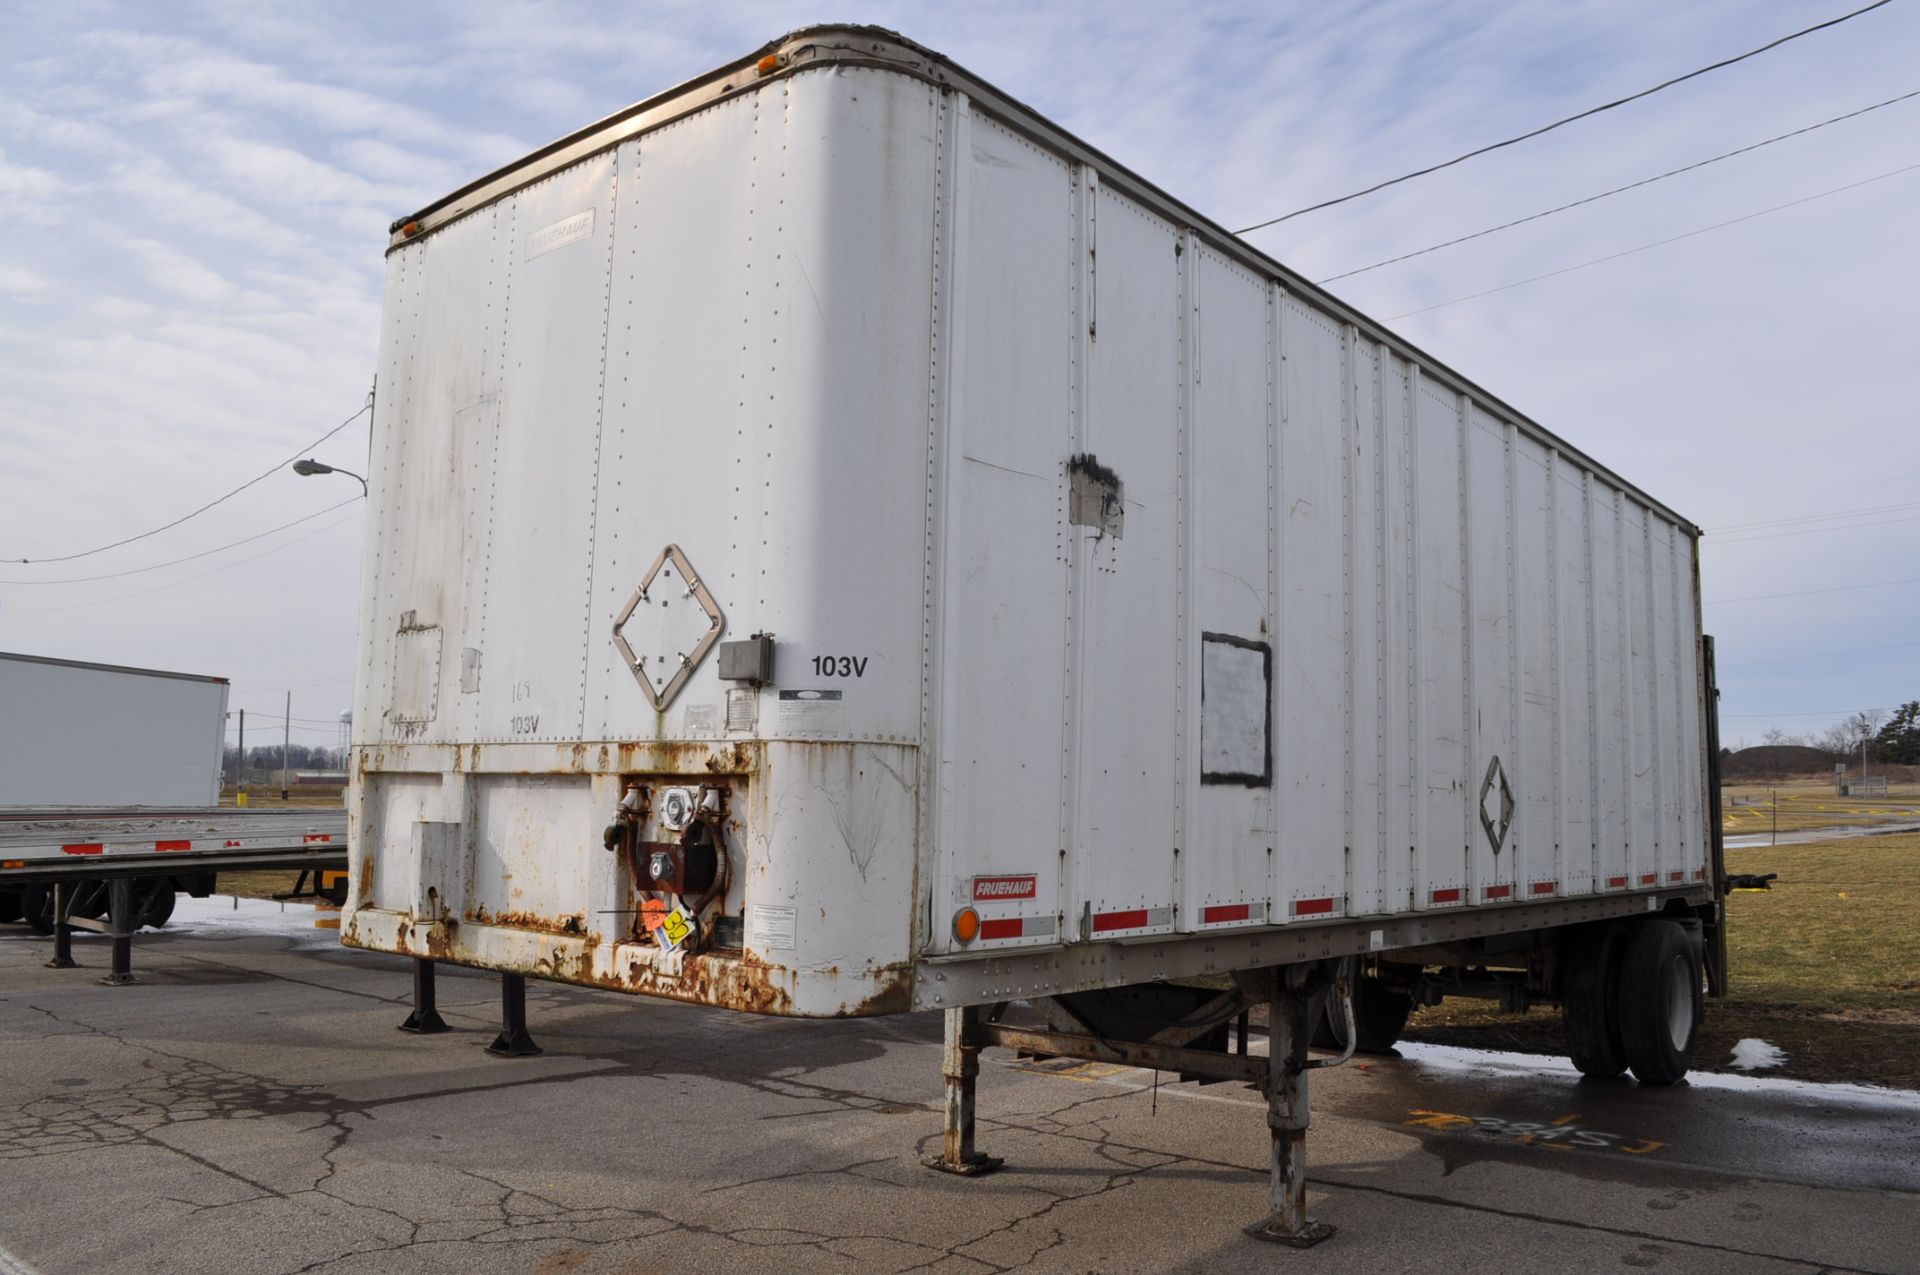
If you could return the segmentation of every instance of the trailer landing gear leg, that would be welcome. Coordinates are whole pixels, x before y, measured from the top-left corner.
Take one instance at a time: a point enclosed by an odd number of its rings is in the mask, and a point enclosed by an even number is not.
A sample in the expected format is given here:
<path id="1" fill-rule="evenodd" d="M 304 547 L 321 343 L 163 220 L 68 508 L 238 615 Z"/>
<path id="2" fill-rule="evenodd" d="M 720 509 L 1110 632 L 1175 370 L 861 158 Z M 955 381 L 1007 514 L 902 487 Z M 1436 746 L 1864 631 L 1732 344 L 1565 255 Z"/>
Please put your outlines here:
<path id="1" fill-rule="evenodd" d="M 979 1012 L 976 1007 L 946 1010 L 943 1068 L 945 1079 L 945 1122 L 942 1154 L 925 1162 L 929 1168 L 964 1176 L 980 1176 L 1002 1166 L 1002 1159 L 985 1155 L 975 1149 L 975 1097 L 980 1045 L 973 1030 Z"/>
<path id="2" fill-rule="evenodd" d="M 544 1051 L 534 1043 L 526 1028 L 525 979 L 523 975 L 504 972 L 501 976 L 502 1004 L 502 1030 L 487 1048 L 487 1052 L 497 1057 L 521 1057 L 539 1055 Z"/>
<path id="3" fill-rule="evenodd" d="M 110 973 L 100 981 L 110 986 L 128 985 L 136 981 L 131 972 L 131 950 L 133 933 L 139 922 L 133 914 L 132 878 L 121 876 L 111 881 L 109 907 L 111 926 L 112 956 Z"/>
<path id="4" fill-rule="evenodd" d="M 1272 1137 L 1270 1174 L 1271 1210 L 1266 1221 L 1245 1228 L 1245 1233 L 1256 1238 L 1299 1248 L 1310 1247 L 1330 1237 L 1336 1228 L 1309 1218 L 1306 1208 L 1306 1134 L 1309 1122 L 1307 1082 L 1307 1047 L 1311 1032 L 1308 1012 L 1310 1001 L 1300 977 L 1304 967 L 1295 966 L 1276 973 L 1269 1008 L 1268 1120 Z"/>
<path id="5" fill-rule="evenodd" d="M 73 887 L 67 883 L 55 881 L 52 888 L 54 954 L 46 964 L 48 968 L 74 968 L 78 965 L 71 955 L 71 929 L 67 923 L 68 909 L 71 904 Z"/>
<path id="6" fill-rule="evenodd" d="M 437 1012 L 435 1001 L 435 966 L 432 960 L 416 958 L 413 963 L 413 1009 L 398 1030 L 419 1034 L 436 1034 L 448 1031 L 449 1027 Z"/>

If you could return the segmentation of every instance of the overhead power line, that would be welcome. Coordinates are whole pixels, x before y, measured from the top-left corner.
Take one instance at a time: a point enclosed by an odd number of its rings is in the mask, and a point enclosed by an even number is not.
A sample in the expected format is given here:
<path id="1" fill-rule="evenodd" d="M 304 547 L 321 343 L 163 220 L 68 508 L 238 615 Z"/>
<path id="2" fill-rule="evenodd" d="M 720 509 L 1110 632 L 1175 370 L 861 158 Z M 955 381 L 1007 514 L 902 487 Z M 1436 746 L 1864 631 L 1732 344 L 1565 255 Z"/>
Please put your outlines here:
<path id="1" fill-rule="evenodd" d="M 355 413 L 289 457 L 213 500 L 171 521 L 147 531 L 90 549 L 65 555 L 36 558 L 8 556 L 0 561 L 28 564 L 52 564 L 87 557 L 165 532 L 209 510 L 285 468 L 288 464 L 313 450 L 371 411 L 373 404 L 370 394 L 367 402 Z"/>
<path id="2" fill-rule="evenodd" d="M 1707 535 L 1721 535 L 1807 523 L 1920 510 L 1920 502 L 1906 502 L 1887 506 L 1865 507 L 1819 514 L 1765 520 L 1707 528 Z"/>
<path id="3" fill-rule="evenodd" d="M 1453 158 L 1418 169 L 1341 196 L 1316 203 L 1244 228 L 1236 233 L 1243 235 L 1305 214 L 1341 204 L 1444 169 L 1499 149 L 1505 148 L 1652 95 L 1668 88 L 1759 55 L 1797 39 L 1840 24 L 1884 6 L 1892 0 L 1876 0 L 1864 7 L 1778 38 L 1764 45 L 1672 78 L 1635 93 L 1587 109 L 1512 137 L 1471 150 Z"/>
<path id="4" fill-rule="evenodd" d="M 1718 714 L 1723 720 L 1738 719 L 1767 719 L 1801 717 L 1843 717 L 1861 713 L 1870 714 L 1886 713 L 1893 710 L 1883 708 L 1858 709 L 1770 713 Z"/>
<path id="5" fill-rule="evenodd" d="M 304 535 L 286 541 L 255 554 L 241 558 L 209 571 L 132 593 L 51 607 L 17 608 L 5 613 L 10 614 L 44 613 L 82 609 L 140 598 L 207 578 L 288 548 L 358 518 L 363 511 L 356 509 L 344 518 L 325 523 Z"/>
<path id="6" fill-rule="evenodd" d="M 348 683 L 354 680 L 352 675 L 340 677 L 291 682 L 273 686 L 234 687 L 230 691 L 230 695 L 249 694 L 280 694 L 287 690 Z"/>
<path id="7" fill-rule="evenodd" d="M 1818 595 L 1920 584 L 1920 577 L 1892 581 L 1841 586 L 1721 599 L 1708 599 L 1705 605 L 1714 606 L 1769 600 L 1775 600 Z"/>
<path id="8" fill-rule="evenodd" d="M 202 558 L 261 539 L 327 514 L 364 498 L 355 496 L 300 518 L 218 547 L 164 562 L 117 572 L 78 577 L 40 580 L 0 579 L 0 585 L 50 585 L 88 582 L 119 578 L 161 569 Z"/>
<path id="9" fill-rule="evenodd" d="M 1836 658 L 1848 656 L 1880 653 L 1889 651 L 1909 649 L 1920 645 L 1920 641 L 1915 641 L 1876 647 L 1816 653 L 1771 659 L 1721 666 L 1723 670 L 1742 669 L 1770 665 L 1811 660 Z"/>
<path id="10" fill-rule="evenodd" d="M 1578 271 L 1729 227 L 1855 189 L 1915 170 L 1920 164 L 1915 163 L 1871 177 L 1693 230 L 1579 263 L 1390 316 L 1389 322 L 1426 313 Z"/>
<path id="11" fill-rule="evenodd" d="M 1896 104 L 1920 97 L 1920 89 L 1785 133 L 1567 203 L 1477 231 L 1316 280 L 1321 285 L 1348 278 L 1474 240 L 1627 192 L 1731 158 Z"/>
<path id="12" fill-rule="evenodd" d="M 1825 526 L 1816 526 L 1738 535 L 1730 537 L 1708 537 L 1703 543 L 1710 545 L 1733 545 L 1770 539 L 1845 530 L 1871 528 L 1920 521 L 1920 513 L 1908 516 L 1841 523 Z"/>

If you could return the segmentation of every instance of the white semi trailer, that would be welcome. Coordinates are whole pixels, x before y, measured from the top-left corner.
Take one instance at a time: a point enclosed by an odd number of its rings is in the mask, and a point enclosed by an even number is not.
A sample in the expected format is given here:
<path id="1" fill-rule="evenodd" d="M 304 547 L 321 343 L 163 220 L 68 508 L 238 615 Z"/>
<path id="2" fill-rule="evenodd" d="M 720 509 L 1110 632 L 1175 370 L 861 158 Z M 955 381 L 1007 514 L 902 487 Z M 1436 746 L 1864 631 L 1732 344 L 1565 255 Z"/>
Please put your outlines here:
<path id="1" fill-rule="evenodd" d="M 1329 1011 L 1344 1049 L 1389 1045 L 1413 1004 L 1457 992 L 1565 1003 L 1572 1056 L 1585 1071 L 1670 1083 L 1686 1071 L 1705 975 L 1721 983 L 1710 645 L 1700 636 L 1694 524 L 1494 396 L 939 55 L 874 28 L 814 27 L 581 130 L 393 225 L 354 720 L 349 944 L 434 959 L 503 971 L 509 1052 L 528 1047 L 519 996 L 527 975 L 778 1015 L 828 1016 L 947 1011 L 947 1170 L 991 1167 L 972 1147 L 976 1051 L 988 1043 L 1259 1083 L 1274 1127 L 1274 1200 L 1262 1234 L 1307 1243 L 1326 1232 L 1304 1214 L 1307 1041 Z M 1247 1010 L 1269 1010 L 1269 1057 L 1248 1056 Z"/>
<path id="2" fill-rule="evenodd" d="M 229 686 L 225 678 L 21 654 L 0 652 L 0 808 L 204 808 L 218 805 Z"/>

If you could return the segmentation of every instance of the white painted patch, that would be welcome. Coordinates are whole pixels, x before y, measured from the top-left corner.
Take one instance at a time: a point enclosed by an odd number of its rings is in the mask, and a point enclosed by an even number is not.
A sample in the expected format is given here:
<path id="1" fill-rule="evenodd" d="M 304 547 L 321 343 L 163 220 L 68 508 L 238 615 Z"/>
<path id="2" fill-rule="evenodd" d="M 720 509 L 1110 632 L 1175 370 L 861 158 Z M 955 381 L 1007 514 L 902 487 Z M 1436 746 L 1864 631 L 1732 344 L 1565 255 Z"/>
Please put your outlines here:
<path id="1" fill-rule="evenodd" d="M 1772 1069 L 1783 1065 L 1787 1058 L 1785 1051 L 1771 1043 L 1756 1039 L 1749 1038 L 1738 1041 L 1734 1047 L 1729 1065 L 1736 1071 L 1754 1071 Z"/>
<path id="2" fill-rule="evenodd" d="M 590 237 L 594 226 L 594 209 L 588 208 L 529 233 L 526 239 L 526 259 L 531 260 L 546 253 Z"/>

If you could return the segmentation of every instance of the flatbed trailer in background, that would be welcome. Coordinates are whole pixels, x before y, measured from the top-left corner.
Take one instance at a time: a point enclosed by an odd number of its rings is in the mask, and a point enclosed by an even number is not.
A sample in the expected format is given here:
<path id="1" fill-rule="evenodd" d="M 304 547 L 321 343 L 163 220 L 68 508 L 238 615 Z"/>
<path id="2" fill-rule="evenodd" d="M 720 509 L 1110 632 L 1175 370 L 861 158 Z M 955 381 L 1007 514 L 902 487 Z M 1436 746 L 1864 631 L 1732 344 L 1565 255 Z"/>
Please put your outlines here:
<path id="1" fill-rule="evenodd" d="M 972 1144 L 980 1046 L 1118 1061 L 1263 1087 L 1274 1137 L 1269 1239 L 1311 1244 L 1327 1232 L 1304 1214 L 1307 1048 L 1321 1030 L 1345 1053 L 1391 1043 L 1414 1004 L 1462 994 L 1565 1004 L 1572 1056 L 1584 1071 L 1670 1084 L 1685 1072 L 1721 919 L 1709 643 L 1700 632 L 1696 526 L 1529 417 L 945 58 L 877 28 L 812 27 L 581 130 L 392 226 L 354 720 L 348 944 L 431 962 L 502 971 L 505 1053 L 528 1049 L 520 990 L 529 976 L 780 1015 L 947 1014 L 945 1170 L 991 1169 Z M 1247 1044 L 1255 1005 L 1270 1017 L 1268 1057 Z"/>
<path id="2" fill-rule="evenodd" d="M 346 811 L 304 808 L 277 810 L 217 808 L 197 810 L 35 808 L 0 812 L 0 922 L 23 921 L 54 938 L 54 967 L 72 966 L 70 933 L 74 928 L 111 934 L 115 940 L 110 983 L 131 982 L 131 937 L 142 927 L 159 928 L 171 914 L 176 891 L 203 898 L 214 890 L 218 872 L 287 869 L 316 874 L 346 868 Z"/>

